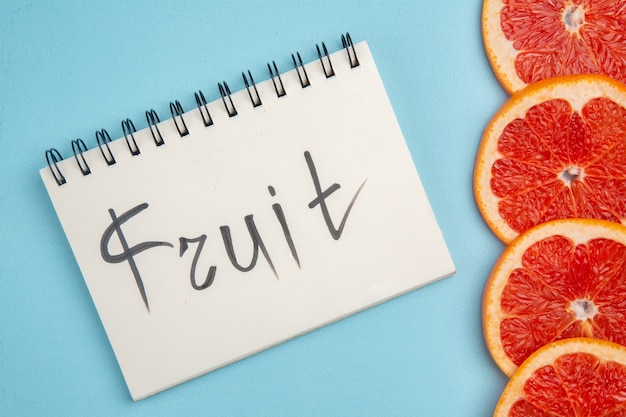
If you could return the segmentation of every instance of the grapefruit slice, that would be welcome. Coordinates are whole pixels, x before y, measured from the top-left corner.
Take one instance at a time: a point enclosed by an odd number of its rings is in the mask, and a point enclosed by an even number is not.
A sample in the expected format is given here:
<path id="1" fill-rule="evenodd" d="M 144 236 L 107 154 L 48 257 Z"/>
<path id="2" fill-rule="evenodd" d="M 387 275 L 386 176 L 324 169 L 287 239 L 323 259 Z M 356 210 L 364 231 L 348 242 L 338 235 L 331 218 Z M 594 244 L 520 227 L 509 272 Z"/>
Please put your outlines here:
<path id="1" fill-rule="evenodd" d="M 626 86 L 608 77 L 596 75 L 571 75 L 538 82 L 513 95 L 494 116 L 485 129 L 476 157 L 474 176 L 474 192 L 477 205 L 487 224 L 502 241 L 508 242 L 525 230 L 539 223 L 555 219 L 575 217 L 596 218 L 626 223 Z"/>
<path id="2" fill-rule="evenodd" d="M 562 219 L 540 224 L 522 234 L 505 249 L 496 263 L 486 283 L 483 298 L 483 329 L 487 346 L 495 362 L 509 376 L 537 349 L 556 340 L 575 337 L 588 337 L 608 340 L 626 346 L 626 227 L 615 223 L 594 219 Z"/>
<path id="3" fill-rule="evenodd" d="M 610 342 L 585 338 L 572 338 L 553 343 L 544 347 L 533 354 L 518 370 L 509 381 L 502 394 L 494 412 L 494 417 L 584 417 L 621 417 L 626 416 L 626 348 Z"/>
<path id="4" fill-rule="evenodd" d="M 482 32 L 485 51 L 496 76 L 504 88 L 510 93 L 517 91 L 529 84 L 551 77 L 573 74 L 594 73 L 607 75 L 626 84 L 626 0 L 568 0 L 562 1 L 544 0 L 536 1 L 484 0 L 482 16 Z"/>

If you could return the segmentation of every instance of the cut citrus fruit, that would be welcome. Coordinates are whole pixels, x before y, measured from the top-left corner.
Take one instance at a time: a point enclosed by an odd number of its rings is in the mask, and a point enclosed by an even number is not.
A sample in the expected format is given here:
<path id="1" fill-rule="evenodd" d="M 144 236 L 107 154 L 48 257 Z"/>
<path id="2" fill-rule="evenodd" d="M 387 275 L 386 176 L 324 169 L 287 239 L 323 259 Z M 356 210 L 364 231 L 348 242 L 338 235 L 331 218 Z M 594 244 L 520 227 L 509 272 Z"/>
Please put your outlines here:
<path id="1" fill-rule="evenodd" d="M 508 242 L 525 230 L 539 223 L 555 219 L 575 217 L 596 218 L 626 223 L 626 85 L 604 76 L 594 75 L 571 75 L 538 82 L 513 95 L 499 110 L 486 127 L 476 156 L 474 176 L 474 193 L 478 207 L 487 224 L 502 241 Z"/>
<path id="2" fill-rule="evenodd" d="M 535 352 L 514 374 L 505 388 L 495 409 L 494 417 L 622 417 L 626 416 L 626 347 L 602 340 L 583 338 L 572 338 L 550 344 Z"/>
<path id="3" fill-rule="evenodd" d="M 522 234 L 505 249 L 496 263 L 487 281 L 483 296 L 483 328 L 487 346 L 494 360 L 506 375 L 510 376 L 525 359 L 539 348 L 556 340 L 574 337 L 592 337 L 626 345 L 626 227 L 615 223 L 594 219 L 562 219 L 540 224 Z"/>
<path id="4" fill-rule="evenodd" d="M 626 84 L 626 0 L 567 0 L 563 1 L 543 0 L 483 0 L 482 27 L 483 41 L 488 58 L 496 76 L 504 88 L 511 93 L 540 80 L 563 75 L 590 73 L 604 74 Z"/>

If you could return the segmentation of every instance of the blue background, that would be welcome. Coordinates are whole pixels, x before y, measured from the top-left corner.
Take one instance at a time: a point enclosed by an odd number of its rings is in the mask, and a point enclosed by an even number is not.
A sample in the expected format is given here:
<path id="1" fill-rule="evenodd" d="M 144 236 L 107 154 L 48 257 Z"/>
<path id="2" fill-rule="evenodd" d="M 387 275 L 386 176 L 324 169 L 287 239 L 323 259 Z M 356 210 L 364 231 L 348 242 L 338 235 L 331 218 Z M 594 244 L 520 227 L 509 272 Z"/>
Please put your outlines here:
<path id="1" fill-rule="evenodd" d="M 288 1 L 238 2 L 164 1 L 56 2 L 3 0 L 0 8 L 0 414 L 4 416 L 152 416 L 193 415 L 234 416 L 490 416 L 507 379 L 495 366 L 484 344 L 481 325 L 481 298 L 485 279 L 503 246 L 485 226 L 475 206 L 472 190 L 474 156 L 484 126 L 508 96 L 495 79 L 484 54 L 480 32 L 481 0 L 399 1 Z M 178 98 L 186 109 L 194 106 L 193 92 L 202 87 L 210 100 L 219 98 L 216 83 L 226 79 L 233 91 L 244 88 L 240 72 L 249 68 L 258 81 L 269 78 L 265 64 L 274 59 L 280 69 L 291 69 L 291 52 L 300 51 L 305 62 L 316 59 L 315 44 L 324 41 L 332 53 L 341 47 L 340 34 L 349 31 L 355 42 L 367 40 L 458 270 L 454 276 L 134 404 L 129 396 L 120 371 L 37 170 L 45 166 L 44 150 L 56 146 L 65 157 L 71 155 L 70 140 L 80 136 L 93 148 L 95 131 L 105 127 L 114 138 L 121 137 L 121 119 L 142 120 L 146 108 L 167 115 L 169 101 Z"/>

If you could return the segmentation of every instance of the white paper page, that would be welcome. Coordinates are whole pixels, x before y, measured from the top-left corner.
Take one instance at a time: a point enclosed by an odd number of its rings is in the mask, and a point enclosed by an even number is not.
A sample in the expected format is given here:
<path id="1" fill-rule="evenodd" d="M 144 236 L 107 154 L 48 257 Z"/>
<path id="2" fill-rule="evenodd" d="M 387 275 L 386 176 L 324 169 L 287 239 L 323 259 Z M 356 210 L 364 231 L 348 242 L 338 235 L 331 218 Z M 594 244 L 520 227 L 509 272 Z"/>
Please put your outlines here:
<path id="1" fill-rule="evenodd" d="M 336 76 L 326 79 L 319 60 L 305 65 L 311 86 L 303 89 L 294 70 L 280 75 L 287 94 L 278 99 L 271 80 L 256 84 L 263 106 L 253 108 L 246 89 L 231 95 L 239 115 L 229 118 L 221 99 L 208 105 L 215 124 L 205 128 L 197 108 L 182 115 L 191 134 L 181 138 L 171 118 L 157 124 L 166 144 L 156 147 L 148 128 L 134 134 L 141 154 L 132 156 L 123 137 L 110 143 L 116 163 L 108 167 L 97 146 L 83 154 L 93 173 L 83 176 L 72 156 L 57 164 L 68 182 L 59 187 L 47 166 L 40 172 L 105 328 L 133 398 L 137 400 L 444 277 L 455 269 L 365 41 L 355 46 L 361 66 L 351 69 L 345 49 L 330 56 Z M 212 281 L 207 279 L 211 267 L 215 267 Z"/>

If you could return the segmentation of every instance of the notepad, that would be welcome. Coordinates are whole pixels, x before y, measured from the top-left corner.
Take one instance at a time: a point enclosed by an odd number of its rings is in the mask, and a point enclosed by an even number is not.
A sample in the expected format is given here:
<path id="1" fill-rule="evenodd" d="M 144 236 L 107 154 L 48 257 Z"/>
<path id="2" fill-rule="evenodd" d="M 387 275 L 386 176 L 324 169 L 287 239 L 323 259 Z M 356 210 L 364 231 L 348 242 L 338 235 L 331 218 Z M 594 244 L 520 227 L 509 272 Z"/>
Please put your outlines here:
<path id="1" fill-rule="evenodd" d="M 106 130 L 99 130 L 90 147 L 82 139 L 71 142 L 74 155 L 63 159 L 55 148 L 47 152 L 48 165 L 39 171 L 105 329 L 133 400 L 138 400 L 261 351 L 452 274 L 456 271 L 366 42 L 353 44 L 348 34 L 334 54 L 329 54 L 325 44 L 317 48 L 319 59 L 304 65 L 299 54 L 292 55 L 294 68 L 281 73 L 275 63 L 268 64 L 269 78 L 256 83 L 250 72 L 243 72 L 245 88 L 233 93 L 226 82 L 218 83 L 220 97 L 208 103 L 203 92 L 195 92 L 196 105 L 184 112 L 180 101 L 170 103 L 171 117 L 161 119 L 155 110 L 147 110 L 143 128 L 136 128 L 140 123 L 125 118 L 120 139 L 112 140 Z"/>

